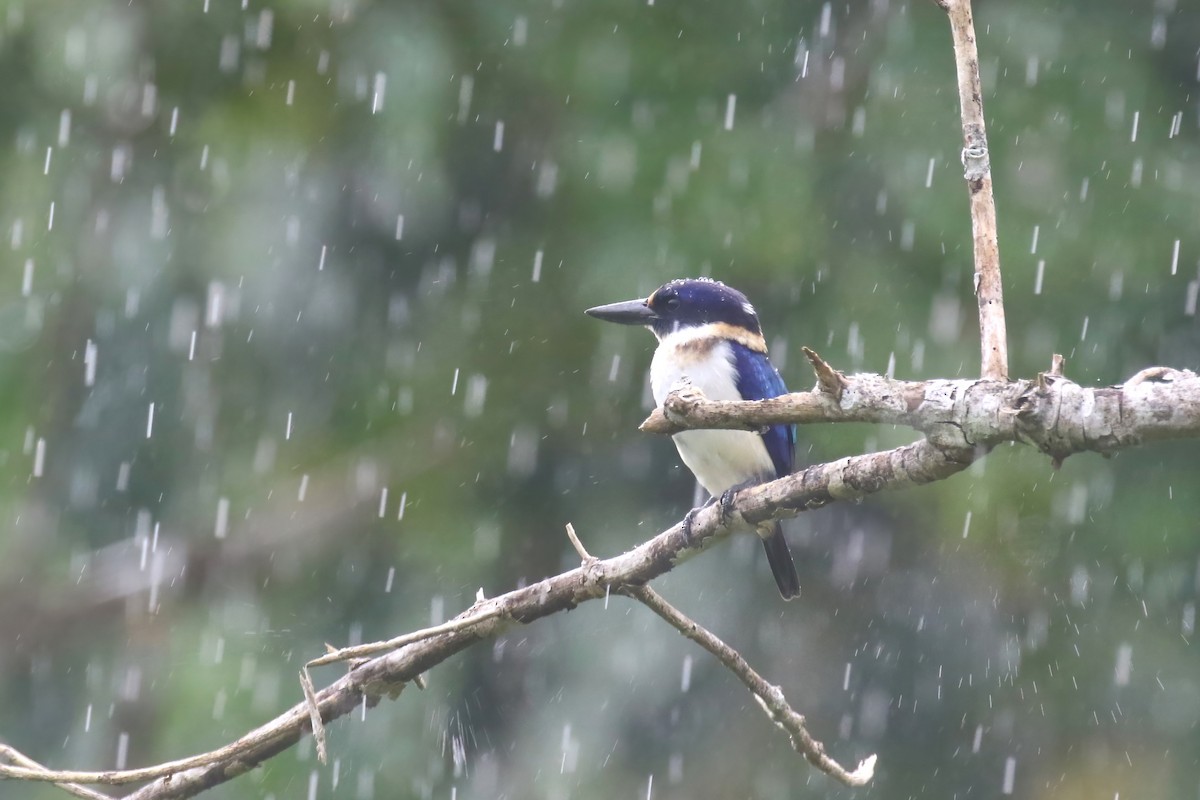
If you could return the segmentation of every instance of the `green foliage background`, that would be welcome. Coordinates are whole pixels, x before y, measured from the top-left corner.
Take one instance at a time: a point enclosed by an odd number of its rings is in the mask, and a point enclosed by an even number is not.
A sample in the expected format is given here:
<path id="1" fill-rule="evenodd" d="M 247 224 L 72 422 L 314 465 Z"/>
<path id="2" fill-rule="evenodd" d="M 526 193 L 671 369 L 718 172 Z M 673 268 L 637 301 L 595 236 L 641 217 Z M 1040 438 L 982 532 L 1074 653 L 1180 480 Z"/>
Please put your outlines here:
<path id="1" fill-rule="evenodd" d="M 575 564 L 562 527 L 570 520 L 595 554 L 620 553 L 680 518 L 693 489 L 669 442 L 640 435 L 651 337 L 584 318 L 583 307 L 642 295 L 673 276 L 712 274 L 746 291 L 759 308 L 776 363 L 794 388 L 811 384 L 798 348 L 811 345 L 838 367 L 914 378 L 971 376 L 979 363 L 952 54 L 945 17 L 931 2 L 505 1 L 476 2 L 8 0 L 0 5 L 0 481 L 0 738 L 51 765 L 94 769 L 159 762 L 226 742 L 299 700 L 298 666 L 332 644 L 382 638 L 449 617 L 472 602 Z M 800 602 L 780 603 L 754 541 L 740 537 L 675 570 L 659 588 L 779 683 L 843 762 L 879 752 L 877 783 L 852 794 L 799 760 L 731 677 L 645 611 L 618 598 L 519 630 L 431 671 L 428 687 L 331 728 L 332 766 L 320 768 L 308 741 L 211 797 L 465 798 L 692 797 L 1195 797 L 1200 788 L 1200 663 L 1195 640 L 1200 462 L 1192 441 L 1102 458 L 1074 457 L 1059 470 L 1025 448 L 1006 449 L 944 484 L 806 515 L 789 528 L 805 588 Z M 1060 351 L 1081 383 L 1116 383 L 1151 363 L 1196 369 L 1200 356 L 1195 300 L 1200 271 L 1197 13 L 1176 0 L 1047 3 L 978 2 L 977 17 L 998 205 L 1013 375 L 1030 377 Z M 907 430 L 827 426 L 802 432 L 804 459 L 817 461 L 909 441 Z M 53 788 L 4 784 L 4 797 L 55 797 Z"/>

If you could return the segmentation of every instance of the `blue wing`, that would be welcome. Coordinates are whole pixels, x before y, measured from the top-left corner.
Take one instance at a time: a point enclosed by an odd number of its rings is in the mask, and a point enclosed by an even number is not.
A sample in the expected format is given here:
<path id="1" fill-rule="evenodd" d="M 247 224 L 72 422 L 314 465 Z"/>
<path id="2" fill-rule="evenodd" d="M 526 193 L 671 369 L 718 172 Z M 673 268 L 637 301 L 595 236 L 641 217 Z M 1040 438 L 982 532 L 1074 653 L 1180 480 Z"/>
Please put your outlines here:
<path id="1" fill-rule="evenodd" d="M 771 398 L 787 393 L 787 389 L 781 377 L 766 355 L 752 350 L 738 343 L 730 342 L 734 356 L 737 378 L 737 387 L 742 398 L 748 400 L 758 400 Z M 778 476 L 790 474 L 793 470 L 796 429 L 795 425 L 777 424 L 770 427 L 761 435 Z"/>

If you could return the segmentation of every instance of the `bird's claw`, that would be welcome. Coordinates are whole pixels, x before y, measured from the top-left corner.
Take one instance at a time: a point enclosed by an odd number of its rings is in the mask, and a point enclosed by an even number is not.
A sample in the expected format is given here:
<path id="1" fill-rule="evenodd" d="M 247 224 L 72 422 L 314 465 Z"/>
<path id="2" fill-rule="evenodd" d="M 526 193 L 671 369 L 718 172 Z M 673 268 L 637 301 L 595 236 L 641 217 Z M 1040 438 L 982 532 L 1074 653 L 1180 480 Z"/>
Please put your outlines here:
<path id="1" fill-rule="evenodd" d="M 686 541 L 691 541 L 693 533 L 694 521 L 696 514 L 704 507 L 702 506 L 699 508 L 691 508 L 685 515 L 683 522 L 683 535 Z"/>
<path id="2" fill-rule="evenodd" d="M 728 525 L 732 512 L 732 506 L 739 486 L 725 490 L 721 495 L 719 501 L 719 517 L 722 525 Z"/>
<path id="3" fill-rule="evenodd" d="M 753 479 L 732 486 L 725 490 L 721 495 L 719 499 L 719 517 L 722 525 L 727 525 L 731 522 L 733 513 L 733 506 L 737 493 L 744 489 L 757 485 L 760 481 Z"/>

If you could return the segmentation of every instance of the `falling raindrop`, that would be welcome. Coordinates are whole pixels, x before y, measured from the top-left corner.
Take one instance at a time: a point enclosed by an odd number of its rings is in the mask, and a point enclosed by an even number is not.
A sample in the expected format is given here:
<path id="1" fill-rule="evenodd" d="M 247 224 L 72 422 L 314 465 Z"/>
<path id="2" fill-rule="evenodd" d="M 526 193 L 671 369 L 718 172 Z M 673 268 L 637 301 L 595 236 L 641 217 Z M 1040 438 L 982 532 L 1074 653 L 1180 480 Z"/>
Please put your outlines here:
<path id="1" fill-rule="evenodd" d="M 119 733 L 117 747 L 115 762 L 115 769 L 120 770 L 125 769 L 127 760 L 129 743 L 129 734 L 123 731 Z"/>
<path id="2" fill-rule="evenodd" d="M 1073 604 L 1080 606 L 1085 605 L 1088 599 L 1090 580 L 1087 569 L 1081 565 L 1074 568 L 1070 577 L 1070 593 Z"/>
<path id="3" fill-rule="evenodd" d="M 225 497 L 218 498 L 216 518 L 214 529 L 215 538 L 220 539 L 226 538 L 228 531 L 230 503 L 229 499 Z"/>
<path id="4" fill-rule="evenodd" d="M 44 438 L 39 437 L 36 441 L 34 452 L 34 459 L 32 471 L 33 477 L 38 478 L 42 477 L 44 473 L 45 457 L 46 443 Z"/>
<path id="5" fill-rule="evenodd" d="M 457 121 L 461 124 L 466 122 L 468 117 L 473 93 L 473 87 L 474 81 L 472 75 L 464 75 L 461 79 L 459 88 L 458 101 Z"/>
<path id="6" fill-rule="evenodd" d="M 475 418 L 481 415 L 484 407 L 488 384 L 487 377 L 475 373 L 468 378 L 464 404 L 464 412 L 467 417 Z"/>
<path id="7" fill-rule="evenodd" d="M 1123 271 L 1115 271 L 1110 278 L 1109 289 L 1109 299 L 1115 302 L 1121 298 L 1123 291 Z"/>
<path id="8" fill-rule="evenodd" d="M 207 290 L 205 320 L 206 327 L 215 328 L 220 327 L 223 321 L 225 293 L 225 286 L 220 281 L 211 281 L 208 285 Z"/>
<path id="9" fill-rule="evenodd" d="M 85 387 L 93 387 L 95 383 L 96 374 L 97 346 L 93 340 L 88 339 L 85 344 L 84 359 L 84 383 Z"/>
<path id="10" fill-rule="evenodd" d="M 858 106 L 855 110 L 852 117 L 851 132 L 854 137 L 862 137 L 865 132 L 865 123 L 866 111 L 863 106 Z"/>
<path id="11" fill-rule="evenodd" d="M 383 108 L 384 97 L 386 89 L 386 75 L 382 72 L 377 72 L 374 77 L 372 99 L 372 106 L 371 110 L 373 114 L 380 112 Z"/>
<path id="12" fill-rule="evenodd" d="M 1010 795 L 1013 793 L 1015 779 L 1016 759 L 1015 757 L 1010 756 L 1006 758 L 1005 763 L 1002 790 L 1003 794 Z"/>
<path id="13" fill-rule="evenodd" d="M 1114 685 L 1119 686 L 1127 686 L 1130 681 L 1132 665 L 1132 645 L 1128 643 L 1121 643 L 1118 648 L 1114 670 Z"/>
<path id="14" fill-rule="evenodd" d="M 1167 35 L 1167 24 L 1165 15 L 1159 13 L 1154 16 L 1152 21 L 1150 42 L 1153 49 L 1160 50 L 1165 47 Z"/>

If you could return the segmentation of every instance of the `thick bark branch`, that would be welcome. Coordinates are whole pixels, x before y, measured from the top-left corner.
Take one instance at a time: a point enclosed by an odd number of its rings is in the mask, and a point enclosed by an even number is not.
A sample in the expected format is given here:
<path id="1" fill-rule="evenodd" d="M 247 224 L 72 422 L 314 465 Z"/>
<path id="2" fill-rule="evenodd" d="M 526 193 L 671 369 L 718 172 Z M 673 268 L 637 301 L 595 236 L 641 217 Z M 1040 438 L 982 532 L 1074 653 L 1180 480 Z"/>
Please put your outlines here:
<path id="1" fill-rule="evenodd" d="M 690 428 L 729 428 L 754 430 L 773 423 L 860 422 L 909 426 L 926 434 L 931 444 L 941 449 L 990 448 L 1005 442 L 1029 443 L 1058 461 L 1078 452 L 1109 453 L 1149 441 L 1200 437 L 1200 377 L 1191 371 L 1151 366 L 1117 387 L 1085 388 L 1052 370 L 1031 381 L 956 380 L 899 381 L 872 374 L 844 376 L 839 399 L 820 389 L 759 401 L 708 401 L 694 391 L 674 393 L 641 424 L 642 431 L 668 435 Z"/>

